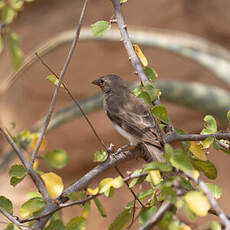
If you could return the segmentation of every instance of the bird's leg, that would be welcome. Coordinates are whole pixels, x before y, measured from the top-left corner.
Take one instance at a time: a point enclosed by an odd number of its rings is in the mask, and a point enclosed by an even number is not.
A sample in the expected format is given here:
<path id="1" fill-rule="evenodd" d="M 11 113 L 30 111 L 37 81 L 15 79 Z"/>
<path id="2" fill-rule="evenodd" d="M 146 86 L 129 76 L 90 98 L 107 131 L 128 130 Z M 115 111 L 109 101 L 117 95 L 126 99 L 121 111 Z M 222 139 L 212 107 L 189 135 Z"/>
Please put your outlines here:
<path id="1" fill-rule="evenodd" d="M 117 150 L 116 154 L 118 154 L 122 152 L 126 149 L 131 146 L 130 142 L 129 144 L 127 144 L 121 147 Z"/>

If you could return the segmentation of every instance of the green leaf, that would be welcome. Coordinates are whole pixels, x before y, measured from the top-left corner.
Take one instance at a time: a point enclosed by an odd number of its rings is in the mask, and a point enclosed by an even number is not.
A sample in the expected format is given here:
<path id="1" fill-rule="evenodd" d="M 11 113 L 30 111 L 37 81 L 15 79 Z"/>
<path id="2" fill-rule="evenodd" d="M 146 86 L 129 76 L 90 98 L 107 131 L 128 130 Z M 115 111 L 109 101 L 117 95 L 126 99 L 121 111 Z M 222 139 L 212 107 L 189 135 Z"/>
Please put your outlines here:
<path id="1" fill-rule="evenodd" d="M 85 204 L 83 205 L 82 212 L 82 218 L 83 216 L 86 220 L 87 219 L 90 213 L 91 208 L 91 204 L 90 201 L 89 201 L 85 202 Z"/>
<path id="2" fill-rule="evenodd" d="M 107 214 L 104 207 L 97 197 L 96 197 L 93 199 L 96 206 L 98 210 L 102 217 L 107 217 Z"/>
<path id="3" fill-rule="evenodd" d="M 134 178 L 129 184 L 129 188 L 133 188 L 136 184 L 139 184 L 143 182 L 146 176 L 142 176 L 140 177 Z M 142 169 L 138 169 L 136 170 L 131 174 L 132 176 L 140 174 L 143 170 Z"/>
<path id="4" fill-rule="evenodd" d="M 146 68 L 145 66 L 144 71 L 147 77 L 151 82 L 155 82 L 157 77 L 158 77 L 158 75 L 154 69 L 147 67 Z"/>
<path id="5" fill-rule="evenodd" d="M 187 193 L 184 198 L 187 203 L 189 207 L 196 215 L 201 216 L 206 216 L 208 212 L 209 208 L 210 210 L 210 205 L 208 200 L 206 196 L 201 192 L 195 191 L 191 191 Z"/>
<path id="6" fill-rule="evenodd" d="M 33 216 L 33 214 L 38 212 L 42 210 L 46 205 L 46 203 L 42 198 L 36 197 L 34 198 L 33 198 L 27 201 L 21 206 L 20 210 L 20 214 L 22 218 L 27 218 Z"/>
<path id="7" fill-rule="evenodd" d="M 45 230 L 65 230 L 65 227 L 62 221 L 60 220 L 53 220 L 55 221 L 51 221 L 47 227 L 46 226 Z"/>
<path id="8" fill-rule="evenodd" d="M 3 50 L 4 46 L 2 36 L 0 34 L 0 54 Z"/>
<path id="9" fill-rule="evenodd" d="M 215 166 L 212 162 L 208 161 L 203 161 L 196 159 L 190 159 L 194 168 L 204 173 L 207 178 L 212 179 L 216 179 L 217 175 L 217 170 Z"/>
<path id="10" fill-rule="evenodd" d="M 161 105 L 157 105 L 153 107 L 152 112 L 153 115 L 163 122 L 167 124 L 169 124 L 169 122 L 168 113 L 165 106 Z"/>
<path id="11" fill-rule="evenodd" d="M 169 228 L 170 223 L 173 221 L 173 216 L 174 216 L 172 212 L 169 211 L 165 213 L 161 219 L 158 224 L 159 229 L 164 230 L 168 230 Z"/>
<path id="12" fill-rule="evenodd" d="M 96 151 L 94 157 L 94 161 L 97 162 L 104 162 L 108 157 L 108 153 L 107 152 L 103 150 L 98 150 L 100 151 Z"/>
<path id="13" fill-rule="evenodd" d="M 222 229 L 220 224 L 218 222 L 214 221 L 213 220 L 210 224 L 210 229 L 213 230 L 221 230 Z"/>
<path id="14" fill-rule="evenodd" d="M 181 185 L 185 190 L 190 191 L 194 188 L 193 187 L 189 180 L 188 181 L 185 177 L 181 177 Z"/>
<path id="15" fill-rule="evenodd" d="M 148 220 L 156 213 L 157 209 L 157 207 L 155 206 L 151 206 L 153 207 L 145 207 L 141 210 L 139 220 L 140 224 L 142 225 Z"/>
<path id="16" fill-rule="evenodd" d="M 193 169 L 193 167 L 190 161 L 188 156 L 184 153 L 181 151 L 175 151 L 175 152 L 171 158 L 170 159 L 171 164 L 175 167 L 183 171 L 187 172 L 191 172 Z"/>
<path id="17" fill-rule="evenodd" d="M 109 30 L 110 30 L 111 26 L 111 23 L 107 21 L 97 21 L 97 22 L 91 25 L 91 27 L 93 34 L 95 37 L 99 37 L 103 35 Z"/>
<path id="18" fill-rule="evenodd" d="M 184 204 L 183 208 L 185 213 L 188 217 L 190 220 L 194 220 L 196 216 L 196 214 L 194 213 L 186 202 L 184 202 Z"/>
<path id="19" fill-rule="evenodd" d="M 66 230 L 82 230 L 86 229 L 87 225 L 87 222 L 85 218 L 80 216 L 77 217 L 73 218 L 68 222 L 68 224 L 66 226 Z"/>
<path id="20" fill-rule="evenodd" d="M 174 150 L 171 146 L 170 144 L 166 143 L 164 147 L 165 153 L 164 154 L 164 158 L 168 161 L 170 161 L 170 159 L 173 155 L 174 154 Z"/>
<path id="21" fill-rule="evenodd" d="M 81 200 L 86 199 L 87 196 L 86 195 L 83 191 L 78 191 L 80 192 L 73 192 L 70 194 L 68 196 L 72 202 L 78 201 Z M 79 205 L 82 207 L 83 207 L 83 205 Z"/>
<path id="22" fill-rule="evenodd" d="M 16 70 L 20 67 L 23 61 L 23 54 L 19 46 L 19 41 L 18 37 L 15 33 L 11 32 L 10 31 L 7 35 L 7 42 L 9 51 L 13 65 Z"/>
<path id="23" fill-rule="evenodd" d="M 53 168 L 57 169 L 61 169 L 61 168 L 65 167 L 69 160 L 68 154 L 67 154 L 65 150 L 61 149 L 57 149 L 51 152 L 46 153 L 44 157 L 47 164 L 48 165 Z"/>
<path id="24" fill-rule="evenodd" d="M 103 193 L 108 197 L 113 195 L 114 193 L 114 188 L 120 188 L 123 184 L 124 183 L 121 177 L 119 176 L 113 179 L 114 178 L 106 178 L 101 181 L 99 185 L 99 193 Z"/>
<path id="25" fill-rule="evenodd" d="M 15 186 L 21 182 L 25 177 L 21 178 L 13 177 L 11 177 L 10 182 L 11 185 L 15 187 Z"/>
<path id="26" fill-rule="evenodd" d="M 168 172 L 172 171 L 172 167 L 169 163 L 159 162 L 154 161 L 152 162 L 151 162 L 145 165 L 144 170 L 144 171 L 159 170 L 163 172 Z"/>
<path id="27" fill-rule="evenodd" d="M 5 197 L 4 196 L 0 196 L 0 207 L 5 210 L 5 211 L 11 215 L 13 215 L 13 206 L 11 201 Z"/>
<path id="28" fill-rule="evenodd" d="M 4 24 L 10 24 L 12 22 L 16 15 L 16 11 L 7 5 L 4 5 L 1 11 L 1 19 Z"/>
<path id="29" fill-rule="evenodd" d="M 229 124 L 230 127 L 230 109 L 227 113 L 227 117 Z"/>
<path id="30" fill-rule="evenodd" d="M 12 177 L 15 177 L 19 179 L 24 178 L 26 176 L 27 172 L 26 168 L 22 165 L 15 165 L 11 166 L 11 167 L 9 171 L 9 175 Z"/>
<path id="31" fill-rule="evenodd" d="M 42 196 L 39 192 L 35 191 L 30 192 L 26 193 L 25 197 L 28 199 L 32 199 L 33 198 L 38 197 L 42 198 Z"/>
<path id="32" fill-rule="evenodd" d="M 186 230 L 186 228 L 184 228 L 180 227 L 180 222 L 177 220 L 175 220 L 171 222 L 168 227 L 168 230 Z"/>
<path id="33" fill-rule="evenodd" d="M 123 177 L 119 176 L 113 179 L 113 187 L 117 189 L 121 187 L 124 183 L 122 178 Z"/>
<path id="34" fill-rule="evenodd" d="M 12 8 L 16 10 L 20 10 L 23 6 L 24 2 L 23 0 L 10 0 L 10 4 Z"/>
<path id="35" fill-rule="evenodd" d="M 157 185 L 163 180 L 160 174 L 159 170 L 151 170 L 153 171 L 149 171 L 148 174 L 149 174 L 147 178 L 146 177 L 146 181 L 149 181 L 148 178 L 149 177 L 151 183 L 155 186 Z"/>
<path id="36" fill-rule="evenodd" d="M 206 183 L 206 184 L 210 191 L 212 195 L 215 199 L 219 199 L 221 197 L 222 193 L 222 188 L 219 186 L 215 184 L 211 183 Z"/>
<path id="37" fill-rule="evenodd" d="M 161 191 L 159 198 L 160 201 L 169 201 L 174 203 L 175 201 L 176 203 L 176 194 L 174 190 L 170 187 L 168 187 L 164 186 Z"/>
<path id="38" fill-rule="evenodd" d="M 59 81 L 59 79 L 54 75 L 49 75 L 46 77 L 46 81 L 47 79 L 48 81 L 56 86 L 58 85 Z M 65 82 L 62 81 L 62 83 L 60 87 L 63 88 L 64 88 L 64 85 L 66 85 Z"/>
<path id="39" fill-rule="evenodd" d="M 208 137 L 202 142 L 203 146 L 205 149 L 209 148 L 212 143 L 213 143 L 214 139 L 215 138 L 208 136 L 210 137 Z"/>
<path id="40" fill-rule="evenodd" d="M 17 226 L 11 223 L 10 222 L 4 230 L 19 230 Z"/>
<path id="41" fill-rule="evenodd" d="M 130 222 L 132 218 L 133 214 L 133 209 L 126 209 L 117 216 L 111 225 L 110 224 L 109 230 L 125 230 L 128 225 Z"/>
<path id="42" fill-rule="evenodd" d="M 212 134 L 217 132 L 217 126 L 216 121 L 214 117 L 210 115 L 206 115 L 204 118 L 204 121 L 207 123 L 205 128 L 201 131 L 201 134 Z"/>
<path id="43" fill-rule="evenodd" d="M 7 4 L 1 0 L 0 3 L 0 9 L 1 9 Z"/>

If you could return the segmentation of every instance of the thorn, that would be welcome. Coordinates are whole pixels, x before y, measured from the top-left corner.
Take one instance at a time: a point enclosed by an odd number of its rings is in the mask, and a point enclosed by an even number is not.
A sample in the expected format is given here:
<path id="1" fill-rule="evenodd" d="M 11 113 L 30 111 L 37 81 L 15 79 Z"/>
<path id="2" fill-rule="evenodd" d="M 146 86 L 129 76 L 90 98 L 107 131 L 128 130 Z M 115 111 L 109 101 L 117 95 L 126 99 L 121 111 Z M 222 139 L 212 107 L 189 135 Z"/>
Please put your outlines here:
<path id="1" fill-rule="evenodd" d="M 110 19 L 110 23 L 117 23 L 117 19 Z"/>
<path id="2" fill-rule="evenodd" d="M 123 27 L 123 29 L 127 29 L 127 25 L 125 24 L 121 27 Z"/>

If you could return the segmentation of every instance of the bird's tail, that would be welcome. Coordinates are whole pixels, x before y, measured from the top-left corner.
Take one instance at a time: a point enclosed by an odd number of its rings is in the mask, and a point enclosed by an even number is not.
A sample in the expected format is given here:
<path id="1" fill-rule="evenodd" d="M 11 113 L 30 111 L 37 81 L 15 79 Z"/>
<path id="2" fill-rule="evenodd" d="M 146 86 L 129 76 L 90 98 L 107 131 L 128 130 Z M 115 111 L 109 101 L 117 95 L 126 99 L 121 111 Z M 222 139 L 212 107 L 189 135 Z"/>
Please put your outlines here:
<path id="1" fill-rule="evenodd" d="M 164 152 L 163 149 L 161 149 L 155 146 L 148 143 L 144 143 L 144 147 L 145 146 L 147 150 L 146 159 L 148 161 L 152 161 L 165 162 L 165 158 L 163 156 Z"/>

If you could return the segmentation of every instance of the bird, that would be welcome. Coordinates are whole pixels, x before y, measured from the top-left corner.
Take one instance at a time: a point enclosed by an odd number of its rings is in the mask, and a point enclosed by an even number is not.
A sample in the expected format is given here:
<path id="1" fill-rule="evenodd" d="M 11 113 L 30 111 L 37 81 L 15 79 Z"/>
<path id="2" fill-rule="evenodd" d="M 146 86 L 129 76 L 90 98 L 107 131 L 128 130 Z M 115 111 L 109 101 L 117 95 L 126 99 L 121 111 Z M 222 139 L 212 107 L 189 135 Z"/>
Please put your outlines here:
<path id="1" fill-rule="evenodd" d="M 150 155 L 150 159 L 147 161 L 156 161 L 163 162 L 165 161 L 163 155 L 164 141 L 163 134 L 161 130 L 157 121 L 146 104 L 144 103 L 143 99 L 136 97 L 130 90 L 127 83 L 120 77 L 114 74 L 111 74 L 100 77 L 99 79 L 92 81 L 92 84 L 96 85 L 100 87 L 103 95 L 103 103 L 105 112 L 115 128 L 119 133 L 129 141 L 131 146 L 135 146 L 139 143 L 143 143 L 147 149 Z"/>

